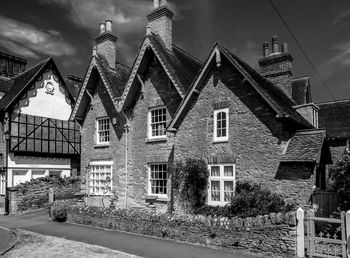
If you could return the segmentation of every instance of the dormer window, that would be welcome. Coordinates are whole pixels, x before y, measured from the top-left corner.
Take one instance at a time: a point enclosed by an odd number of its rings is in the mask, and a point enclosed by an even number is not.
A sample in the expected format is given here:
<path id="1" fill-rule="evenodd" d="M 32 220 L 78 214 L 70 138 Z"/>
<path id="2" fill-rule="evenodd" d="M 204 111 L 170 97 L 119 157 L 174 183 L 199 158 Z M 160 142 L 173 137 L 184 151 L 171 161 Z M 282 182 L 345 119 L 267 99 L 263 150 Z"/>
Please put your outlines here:
<path id="1" fill-rule="evenodd" d="M 151 139 L 158 139 L 165 138 L 166 136 L 166 130 L 167 112 L 165 107 L 157 107 L 149 110 L 148 117 L 148 138 Z"/>
<path id="2" fill-rule="evenodd" d="M 109 118 L 98 118 L 96 122 L 96 128 L 97 144 L 101 144 L 101 145 L 105 144 L 109 144 L 110 137 L 109 130 L 110 126 L 110 122 Z"/>
<path id="3" fill-rule="evenodd" d="M 222 109 L 214 110 L 214 123 L 213 138 L 214 142 L 224 142 L 228 141 L 228 137 L 229 129 L 228 124 L 229 126 L 229 109 L 227 108 Z"/>

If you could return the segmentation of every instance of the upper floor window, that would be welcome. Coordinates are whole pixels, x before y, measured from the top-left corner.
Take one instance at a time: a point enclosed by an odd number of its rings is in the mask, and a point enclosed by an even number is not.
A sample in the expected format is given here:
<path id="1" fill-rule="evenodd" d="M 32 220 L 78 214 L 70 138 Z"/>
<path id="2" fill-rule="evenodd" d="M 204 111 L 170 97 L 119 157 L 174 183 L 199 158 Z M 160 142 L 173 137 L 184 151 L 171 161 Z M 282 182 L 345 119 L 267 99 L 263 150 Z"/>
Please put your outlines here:
<path id="1" fill-rule="evenodd" d="M 96 125 L 97 130 L 96 135 L 97 133 L 97 144 L 108 144 L 109 142 L 110 136 L 109 132 L 110 122 L 109 118 L 101 118 L 97 119 L 97 127 Z"/>
<path id="2" fill-rule="evenodd" d="M 208 205 L 224 205 L 231 202 L 232 197 L 234 196 L 235 182 L 235 164 L 214 164 L 209 166 L 209 170 L 210 174 L 209 178 L 208 201 Z"/>
<path id="3" fill-rule="evenodd" d="M 168 176 L 167 171 L 167 164 L 165 163 L 159 163 L 155 164 L 150 164 L 149 169 L 149 195 L 155 195 L 159 197 L 167 197 L 167 180 Z"/>
<path id="4" fill-rule="evenodd" d="M 214 136 L 213 138 L 214 142 L 228 141 L 228 133 L 229 127 L 228 129 L 229 121 L 229 109 L 227 108 L 222 109 L 214 110 L 214 133 L 213 131 Z"/>
<path id="5" fill-rule="evenodd" d="M 166 137 L 166 130 L 167 112 L 165 107 L 156 107 L 158 108 L 153 108 L 149 110 L 148 119 L 148 138 L 153 139 Z"/>

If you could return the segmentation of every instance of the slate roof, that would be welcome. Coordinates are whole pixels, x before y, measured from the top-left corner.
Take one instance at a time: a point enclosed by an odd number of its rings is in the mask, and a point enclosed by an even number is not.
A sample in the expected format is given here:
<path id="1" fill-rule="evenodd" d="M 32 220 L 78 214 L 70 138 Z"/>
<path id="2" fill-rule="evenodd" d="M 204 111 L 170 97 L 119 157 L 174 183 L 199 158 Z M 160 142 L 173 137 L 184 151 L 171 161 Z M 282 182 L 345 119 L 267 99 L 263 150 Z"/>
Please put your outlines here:
<path id="1" fill-rule="evenodd" d="M 14 82 L 10 79 L 3 77 L 4 78 L 0 77 L 0 92 L 8 92 L 11 87 L 13 83 Z"/>
<path id="2" fill-rule="evenodd" d="M 311 98 L 310 85 L 310 81 L 308 76 L 306 77 L 296 78 L 292 80 L 292 98 L 296 103 L 296 105 L 301 105 L 305 104 L 310 103 L 312 102 Z"/>
<path id="3" fill-rule="evenodd" d="M 17 98 L 25 88 L 34 78 L 39 72 L 52 58 L 49 58 L 29 69 L 22 73 L 12 78 L 10 88 L 3 98 L 0 99 L 0 110 L 3 111 L 8 107 L 15 98 Z"/>
<path id="4" fill-rule="evenodd" d="M 78 96 L 80 88 L 81 85 L 79 83 L 75 82 L 72 81 L 68 79 L 64 79 L 65 82 L 68 88 L 74 99 Z"/>
<path id="5" fill-rule="evenodd" d="M 325 128 L 328 136 L 334 139 L 350 139 L 350 100 L 343 100 L 337 101 L 316 104 L 319 106 L 319 128 Z"/>
<path id="6" fill-rule="evenodd" d="M 230 51 L 224 47 L 218 44 L 218 47 L 230 56 L 234 62 L 235 62 L 257 82 L 256 86 L 259 93 L 263 95 L 266 99 L 271 104 L 279 110 L 285 117 L 290 118 L 301 125 L 305 128 L 313 128 L 313 126 L 300 115 L 293 107 L 296 103 L 288 97 L 281 89 L 268 80 L 263 76 L 235 55 Z"/>
<path id="7" fill-rule="evenodd" d="M 186 94 L 195 76 L 201 68 L 201 62 L 191 56 L 180 48 L 173 44 L 172 51 L 167 50 L 165 46 L 162 42 L 158 35 L 152 33 L 146 36 L 150 41 L 151 45 L 156 49 L 153 50 L 160 55 L 161 61 L 165 62 L 168 67 L 172 77 L 177 79 L 182 95 Z"/>
<path id="8" fill-rule="evenodd" d="M 312 162 L 318 162 L 320 158 L 321 154 L 322 147 L 325 140 L 326 133 L 325 130 L 304 130 L 302 131 L 297 131 L 293 137 L 291 138 L 289 143 L 285 154 L 281 157 L 281 161 L 291 161 Z"/>

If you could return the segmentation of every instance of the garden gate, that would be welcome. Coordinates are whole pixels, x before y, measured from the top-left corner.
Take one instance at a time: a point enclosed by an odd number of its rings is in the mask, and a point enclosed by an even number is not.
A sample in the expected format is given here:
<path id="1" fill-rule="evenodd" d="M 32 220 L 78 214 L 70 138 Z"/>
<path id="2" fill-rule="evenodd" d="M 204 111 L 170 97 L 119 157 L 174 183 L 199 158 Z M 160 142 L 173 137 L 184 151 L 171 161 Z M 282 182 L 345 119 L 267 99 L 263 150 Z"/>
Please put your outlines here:
<path id="1" fill-rule="evenodd" d="M 319 217 L 315 217 L 313 209 L 306 212 L 306 239 L 307 253 L 309 257 L 341 257 L 346 258 L 347 252 L 346 236 L 345 227 L 345 211 L 341 212 L 341 219 Z"/>

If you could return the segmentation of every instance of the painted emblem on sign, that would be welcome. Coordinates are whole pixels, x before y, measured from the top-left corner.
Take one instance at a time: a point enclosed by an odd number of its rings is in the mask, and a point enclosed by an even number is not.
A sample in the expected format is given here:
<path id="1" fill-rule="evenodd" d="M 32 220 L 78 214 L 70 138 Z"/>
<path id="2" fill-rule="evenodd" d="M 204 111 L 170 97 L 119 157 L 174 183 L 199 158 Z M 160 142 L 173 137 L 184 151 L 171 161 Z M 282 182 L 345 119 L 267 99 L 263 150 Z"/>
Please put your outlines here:
<path id="1" fill-rule="evenodd" d="M 49 82 L 46 83 L 45 88 L 46 89 L 45 93 L 52 95 L 54 94 L 54 88 L 55 90 L 53 83 L 49 81 Z"/>

